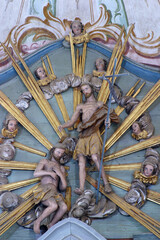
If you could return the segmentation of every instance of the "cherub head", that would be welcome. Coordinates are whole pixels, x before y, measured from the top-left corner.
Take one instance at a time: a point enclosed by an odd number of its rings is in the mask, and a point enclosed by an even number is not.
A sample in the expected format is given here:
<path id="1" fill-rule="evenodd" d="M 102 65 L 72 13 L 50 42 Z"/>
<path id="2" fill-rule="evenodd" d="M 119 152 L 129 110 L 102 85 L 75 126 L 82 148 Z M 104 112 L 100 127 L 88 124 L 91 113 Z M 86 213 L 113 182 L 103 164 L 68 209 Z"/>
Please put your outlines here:
<path id="1" fill-rule="evenodd" d="M 148 148 L 146 151 L 145 155 L 145 159 L 142 165 L 141 172 L 147 177 L 153 176 L 154 175 L 158 175 L 159 171 L 159 153 L 155 150 L 151 148 Z"/>
<path id="2" fill-rule="evenodd" d="M 46 78 L 44 77 L 48 77 L 47 76 L 43 67 L 38 67 L 35 71 L 35 76 L 39 79 L 41 79 L 39 80 Z"/>
<path id="3" fill-rule="evenodd" d="M 107 69 L 107 61 L 106 60 L 102 58 L 98 58 L 95 63 L 96 70 L 100 72 L 108 70 Z"/>
<path id="4" fill-rule="evenodd" d="M 141 124 L 137 121 L 133 123 L 132 126 L 132 137 L 136 139 L 136 140 L 145 139 L 147 138 L 147 134 L 148 134 L 146 130 L 142 129 L 142 128 Z"/>
<path id="5" fill-rule="evenodd" d="M 150 176 L 154 175 L 154 166 L 150 164 L 148 164 L 144 166 L 143 174 L 147 177 L 151 177 Z"/>
<path id="6" fill-rule="evenodd" d="M 6 129 L 10 132 L 14 132 L 18 127 L 18 121 L 10 114 L 9 113 L 6 117 L 4 124 L 4 128 Z"/>
<path id="7" fill-rule="evenodd" d="M 72 22 L 70 26 L 73 34 L 75 35 L 73 36 L 77 36 L 81 35 L 82 31 L 83 33 L 84 28 L 83 24 L 81 24 L 83 23 L 78 20 L 76 20 Z"/>
<path id="8" fill-rule="evenodd" d="M 140 125 L 137 121 L 133 123 L 132 126 L 132 132 L 136 135 L 137 135 L 142 132 L 141 131 Z"/>

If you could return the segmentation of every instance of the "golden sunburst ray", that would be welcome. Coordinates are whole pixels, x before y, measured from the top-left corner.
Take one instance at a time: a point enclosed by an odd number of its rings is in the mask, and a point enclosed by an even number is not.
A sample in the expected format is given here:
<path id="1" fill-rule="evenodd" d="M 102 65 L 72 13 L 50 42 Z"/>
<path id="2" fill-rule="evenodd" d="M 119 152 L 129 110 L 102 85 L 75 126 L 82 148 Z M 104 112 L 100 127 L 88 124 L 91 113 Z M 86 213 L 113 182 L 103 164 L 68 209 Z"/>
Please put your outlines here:
<path id="1" fill-rule="evenodd" d="M 121 40 L 124 30 L 124 26 L 122 29 L 116 44 L 114 47 L 111 58 L 110 59 L 107 69 L 106 73 L 106 77 L 108 75 L 112 75 L 114 63 L 115 58 L 117 58 L 117 61 L 115 74 L 118 74 L 121 68 L 121 66 L 123 59 L 123 54 L 129 37 L 131 32 L 134 27 L 134 25 L 132 25 L 129 30 L 127 36 L 126 35 L 123 45 Z M 107 100 L 109 96 L 109 83 L 104 80 L 102 83 L 101 88 L 98 95 L 98 101 L 102 101 L 102 102 L 106 103 Z M 112 81 L 112 78 L 109 78 L 110 81 Z"/>
<path id="2" fill-rule="evenodd" d="M 135 86 L 131 87 L 131 89 L 127 92 L 126 96 L 132 96 L 132 94 L 134 98 L 135 97 L 138 95 L 145 84 L 145 83 L 142 84 L 135 93 L 134 92 L 135 88 L 138 84 L 140 81 L 139 79 L 134 85 Z M 118 106 L 115 108 L 115 111 L 118 116 L 122 113 L 125 108 Z M 134 93 L 134 96 L 133 94 Z"/>
<path id="3" fill-rule="evenodd" d="M 33 179 L 29 179 L 16 182 L 6 184 L 0 185 L 0 191 L 10 191 L 26 186 L 36 183 L 40 181 L 40 178 L 31 178 Z"/>
<path id="4" fill-rule="evenodd" d="M 38 163 L 23 162 L 19 161 L 10 161 L 0 160 L 0 169 L 9 169 L 24 170 L 35 170 L 37 166 Z M 69 167 L 68 166 L 64 166 L 65 169 L 68 170 L 69 170 Z"/>
<path id="5" fill-rule="evenodd" d="M 105 145 L 105 151 L 107 151 L 124 133 L 138 118 L 139 117 L 146 111 L 149 107 L 160 95 L 160 79 L 151 89 L 146 95 L 140 102 L 132 112 L 126 118 L 121 125 L 108 140 Z"/>
<path id="6" fill-rule="evenodd" d="M 108 179 L 110 183 L 111 184 L 124 190 L 129 191 L 130 189 L 131 183 L 125 181 L 121 179 L 115 178 L 117 177 L 108 176 Z M 160 205 L 160 193 L 158 192 L 147 189 L 147 200 L 151 201 L 159 205 Z"/>
<path id="7" fill-rule="evenodd" d="M 10 53 L 6 46 L 2 43 L 2 45 L 5 50 L 10 57 L 12 61 L 12 64 L 15 69 L 25 85 L 30 92 L 40 108 L 52 126 L 59 137 L 61 138 L 64 136 L 66 136 L 64 129 L 61 133 L 58 129 L 58 125 L 59 127 L 60 123 L 58 119 L 50 105 L 44 96 L 38 84 L 34 78 L 32 74 L 27 65 L 23 59 L 20 55 L 17 49 L 12 42 L 12 46 L 17 56 L 23 65 L 28 75 L 28 79 L 26 76 L 23 72 Z"/>
<path id="8" fill-rule="evenodd" d="M 16 118 L 19 123 L 24 127 L 43 145 L 49 150 L 54 146 L 47 140 L 47 139 L 33 124 L 33 123 L 28 120 L 28 119 L 12 102 L 1 90 L 0 93 L 0 103 L 12 116 Z"/>
<path id="9" fill-rule="evenodd" d="M 14 147 L 22 150 L 25 151 L 35 154 L 36 154 L 44 157 L 48 154 L 44 152 L 28 146 L 23 144 L 16 141 L 12 142 L 12 144 Z"/>
<path id="10" fill-rule="evenodd" d="M 64 121 L 67 122 L 69 120 L 69 116 L 64 102 L 62 95 L 59 93 L 60 94 L 56 94 L 54 95 L 58 105 L 63 117 Z M 43 68 L 44 68 L 46 73 L 48 77 L 51 76 L 51 78 L 53 81 L 57 78 L 56 77 L 54 73 L 52 65 L 48 55 L 46 55 L 47 62 L 49 66 L 49 72 L 51 73 L 48 73 L 46 64 L 45 63 L 42 57 L 42 60 L 41 58 Z M 70 128 L 69 130 L 71 130 Z"/>
<path id="11" fill-rule="evenodd" d="M 107 195 L 104 191 L 104 189 L 101 184 L 100 187 L 100 192 L 112 201 L 118 206 L 121 208 L 132 217 L 141 224 L 145 227 L 151 232 L 159 238 L 160 238 L 160 222 L 157 221 L 146 214 L 139 209 L 129 204 L 124 200 L 114 193 L 112 192 L 108 194 Z M 92 186 L 96 188 L 97 186 L 97 182 L 93 178 L 88 175 L 87 175 L 86 179 Z"/>
<path id="12" fill-rule="evenodd" d="M 35 206 L 35 200 L 34 202 L 33 191 L 40 185 L 38 184 L 28 190 L 24 193 L 20 195 L 24 200 L 20 205 L 10 212 L 4 211 L 4 212 L 0 214 L 0 235 L 1 235 L 5 232 L 15 223 L 22 217 L 30 210 Z M 65 201 L 67 205 L 68 211 L 70 210 L 71 206 L 71 187 L 67 187 L 65 197 Z"/>
<path id="13" fill-rule="evenodd" d="M 115 152 L 114 153 L 104 157 L 104 161 L 109 161 L 117 158 L 120 157 L 136 152 L 141 151 L 139 150 L 147 149 L 147 148 L 155 146 L 160 144 L 160 136 L 154 136 L 150 138 L 145 140 L 146 141 L 142 141 L 135 144 L 127 147 L 119 151 Z"/>
<path id="14" fill-rule="evenodd" d="M 136 170 L 140 169 L 141 165 L 141 163 L 130 163 L 128 164 L 119 164 L 115 165 L 117 164 L 111 165 L 102 165 L 104 166 L 104 170 L 107 171 L 114 171 L 129 170 Z M 87 171 L 97 171 L 97 169 L 95 166 L 94 168 L 92 167 L 90 168 L 86 168 Z"/>

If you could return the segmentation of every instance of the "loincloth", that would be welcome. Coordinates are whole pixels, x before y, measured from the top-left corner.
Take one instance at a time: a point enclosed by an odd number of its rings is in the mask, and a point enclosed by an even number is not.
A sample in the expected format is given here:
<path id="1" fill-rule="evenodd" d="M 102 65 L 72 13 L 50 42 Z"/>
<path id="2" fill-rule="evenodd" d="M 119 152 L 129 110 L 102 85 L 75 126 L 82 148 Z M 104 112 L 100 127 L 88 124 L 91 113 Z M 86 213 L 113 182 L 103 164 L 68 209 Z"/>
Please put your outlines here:
<path id="1" fill-rule="evenodd" d="M 57 204 L 61 202 L 62 201 L 64 201 L 63 195 L 59 193 L 54 189 L 53 188 L 53 184 L 47 184 L 45 185 L 41 185 L 33 191 L 34 198 L 35 204 L 38 204 L 39 202 L 47 200 L 51 198 L 55 198 L 54 199 L 57 203 Z"/>
<path id="2" fill-rule="evenodd" d="M 90 156 L 94 154 L 98 154 L 99 156 L 101 155 L 102 147 L 102 141 L 99 130 L 98 132 L 93 133 L 89 136 L 87 137 L 79 138 L 78 142 L 75 149 L 73 158 L 76 159 L 77 159 L 78 155 L 81 154 L 85 156 Z"/>

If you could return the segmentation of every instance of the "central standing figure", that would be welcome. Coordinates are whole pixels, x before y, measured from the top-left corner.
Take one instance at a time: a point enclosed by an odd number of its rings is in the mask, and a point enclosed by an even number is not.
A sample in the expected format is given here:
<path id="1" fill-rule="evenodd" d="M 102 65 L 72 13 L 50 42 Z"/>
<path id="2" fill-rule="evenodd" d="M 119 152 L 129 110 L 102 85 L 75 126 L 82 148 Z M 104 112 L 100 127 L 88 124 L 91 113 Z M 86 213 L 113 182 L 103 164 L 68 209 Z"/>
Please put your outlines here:
<path id="1" fill-rule="evenodd" d="M 86 167 L 86 156 L 90 156 L 95 164 L 98 170 L 100 169 L 100 159 L 102 147 L 102 140 L 100 134 L 99 128 L 106 118 L 108 110 L 107 106 L 102 103 L 104 102 L 97 101 L 94 96 L 92 86 L 89 82 L 85 82 L 81 85 L 81 89 L 86 99 L 85 103 L 79 104 L 76 109 L 72 117 L 68 122 L 63 124 L 59 126 L 59 130 L 61 131 L 65 128 L 71 127 L 75 124 L 80 116 L 82 120 L 78 126 L 77 130 L 79 133 L 79 139 L 75 151 L 76 159 L 78 156 L 79 166 L 79 175 L 80 187 L 75 189 L 74 192 L 79 195 L 83 194 L 84 189 L 86 174 L 85 165 Z M 103 166 L 102 169 L 102 177 L 104 184 L 104 189 L 106 193 L 110 193 L 112 190 L 109 184 Z M 114 122 L 119 123 L 119 118 L 112 109 L 110 115 L 110 120 L 109 118 L 108 128 L 110 125 L 111 120 Z"/>

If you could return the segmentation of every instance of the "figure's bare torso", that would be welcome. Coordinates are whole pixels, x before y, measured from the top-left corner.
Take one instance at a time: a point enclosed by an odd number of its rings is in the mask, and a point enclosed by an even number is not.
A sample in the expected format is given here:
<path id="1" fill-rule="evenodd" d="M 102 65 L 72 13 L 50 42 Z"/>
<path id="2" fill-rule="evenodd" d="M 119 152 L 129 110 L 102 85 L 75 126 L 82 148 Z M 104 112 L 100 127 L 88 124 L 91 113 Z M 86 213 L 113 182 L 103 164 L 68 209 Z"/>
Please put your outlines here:
<path id="1" fill-rule="evenodd" d="M 48 172 L 52 172 L 52 177 L 48 175 L 47 176 L 43 176 L 41 179 L 41 183 L 43 184 L 47 184 L 51 183 L 57 188 L 58 186 L 59 178 L 56 173 L 56 169 L 60 168 L 59 164 L 55 162 L 50 161 L 46 159 L 45 158 L 44 170 Z"/>
<path id="2" fill-rule="evenodd" d="M 87 122 L 91 117 L 95 111 L 103 105 L 103 103 L 99 101 L 97 103 L 96 99 L 95 101 L 86 102 L 86 103 L 80 105 L 80 110 L 82 113 L 82 119 L 83 123 Z"/>

